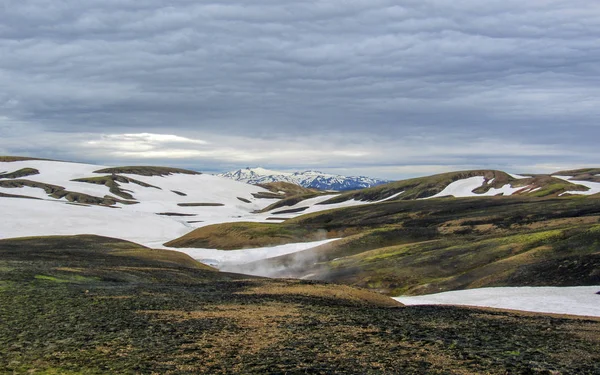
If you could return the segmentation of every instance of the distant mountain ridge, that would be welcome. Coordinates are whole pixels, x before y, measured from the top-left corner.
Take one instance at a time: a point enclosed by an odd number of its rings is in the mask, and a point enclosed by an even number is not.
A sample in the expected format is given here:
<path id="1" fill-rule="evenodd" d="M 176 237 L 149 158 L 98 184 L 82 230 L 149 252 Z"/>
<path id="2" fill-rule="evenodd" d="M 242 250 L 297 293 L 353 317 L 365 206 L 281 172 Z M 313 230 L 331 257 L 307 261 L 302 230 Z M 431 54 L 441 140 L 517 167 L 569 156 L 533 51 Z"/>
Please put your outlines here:
<path id="1" fill-rule="evenodd" d="M 286 182 L 298 185 L 306 188 L 310 188 L 322 190 L 329 190 L 344 191 L 368 188 L 384 184 L 391 181 L 365 177 L 367 176 L 346 176 L 329 174 L 318 171 L 310 170 L 299 172 L 282 172 L 259 168 L 247 168 L 221 174 L 218 176 L 252 184 L 262 184 L 276 182 Z"/>

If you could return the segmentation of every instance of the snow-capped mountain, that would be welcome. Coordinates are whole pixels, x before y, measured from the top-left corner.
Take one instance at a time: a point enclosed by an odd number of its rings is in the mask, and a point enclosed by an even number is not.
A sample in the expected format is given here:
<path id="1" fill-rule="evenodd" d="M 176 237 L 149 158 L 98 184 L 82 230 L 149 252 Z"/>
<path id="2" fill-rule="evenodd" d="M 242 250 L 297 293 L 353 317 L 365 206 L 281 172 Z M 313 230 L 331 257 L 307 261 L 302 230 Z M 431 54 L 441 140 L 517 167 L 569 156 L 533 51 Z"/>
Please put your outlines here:
<path id="1" fill-rule="evenodd" d="M 246 168 L 235 171 L 219 174 L 219 176 L 251 184 L 261 184 L 273 182 L 286 182 L 296 184 L 308 188 L 312 188 L 322 190 L 328 190 L 343 191 L 367 188 L 383 184 L 390 181 L 375 179 L 363 176 L 345 176 L 329 174 L 317 171 L 292 172 L 282 172 L 270 170 L 262 168 Z"/>

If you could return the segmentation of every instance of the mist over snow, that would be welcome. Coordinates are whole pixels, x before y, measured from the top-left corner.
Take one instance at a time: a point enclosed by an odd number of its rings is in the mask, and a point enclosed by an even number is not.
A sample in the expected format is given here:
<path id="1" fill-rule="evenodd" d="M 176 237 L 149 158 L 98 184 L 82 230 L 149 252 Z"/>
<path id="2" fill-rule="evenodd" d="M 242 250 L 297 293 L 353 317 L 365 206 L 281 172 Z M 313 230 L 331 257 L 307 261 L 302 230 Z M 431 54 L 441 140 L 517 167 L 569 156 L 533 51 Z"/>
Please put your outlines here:
<path id="1" fill-rule="evenodd" d="M 24 155 L 113 165 L 159 164 L 211 172 L 226 172 L 251 165 L 285 171 L 317 169 L 327 173 L 394 179 L 461 169 L 486 168 L 533 173 L 595 165 L 600 155 L 595 140 L 600 137 L 597 119 L 600 112 L 599 70 L 600 5 L 590 0 L 558 1 L 475 0 L 441 1 L 342 0 L 282 2 L 267 0 L 207 2 L 153 0 L 145 1 L 5 0 L 0 15 L 0 154 Z"/>

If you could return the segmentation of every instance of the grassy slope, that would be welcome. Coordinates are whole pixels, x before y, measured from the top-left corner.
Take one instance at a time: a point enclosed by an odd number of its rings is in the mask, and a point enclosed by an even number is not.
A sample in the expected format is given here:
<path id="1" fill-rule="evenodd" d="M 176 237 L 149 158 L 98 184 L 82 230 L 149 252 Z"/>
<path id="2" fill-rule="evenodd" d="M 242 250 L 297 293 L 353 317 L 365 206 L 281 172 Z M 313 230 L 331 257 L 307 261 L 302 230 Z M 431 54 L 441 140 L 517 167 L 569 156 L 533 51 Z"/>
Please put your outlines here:
<path id="1" fill-rule="evenodd" d="M 329 193 L 317 189 L 307 188 L 294 184 L 286 182 L 272 182 L 270 183 L 260 184 L 256 185 L 266 189 L 272 192 L 271 194 L 265 193 L 252 194 L 257 198 L 276 198 L 280 200 L 264 208 L 259 212 L 267 212 L 279 208 L 292 206 L 301 201 Z"/>
<path id="2" fill-rule="evenodd" d="M 552 175 L 565 176 L 573 176 L 568 180 L 572 180 L 575 184 L 578 181 L 588 181 L 593 182 L 600 183 L 600 168 L 586 168 L 588 169 L 583 169 L 563 171 L 557 172 Z"/>
<path id="3" fill-rule="evenodd" d="M 452 182 L 472 177 L 481 176 L 485 178 L 485 185 L 475 189 L 475 193 L 482 194 L 493 188 L 500 188 L 508 183 L 513 187 L 523 187 L 523 194 L 529 194 L 525 187 L 540 188 L 531 195 L 538 197 L 557 196 L 566 191 L 585 191 L 589 188 L 549 176 L 543 175 L 522 179 L 516 179 L 504 172 L 493 170 L 471 170 L 446 173 L 394 182 L 366 189 L 345 193 L 320 204 L 338 203 L 352 199 L 366 201 L 376 201 L 388 198 L 400 192 L 404 192 L 393 200 L 411 200 L 429 197 L 439 193 Z"/>
<path id="4" fill-rule="evenodd" d="M 118 202 L 124 204 L 135 204 L 138 202 L 124 200 L 108 195 L 101 197 L 92 196 L 87 194 L 65 190 L 65 188 L 61 186 L 53 185 L 40 182 L 22 179 L 10 179 L 8 180 L 0 180 L 0 187 L 9 188 L 18 188 L 26 186 L 29 187 L 43 189 L 51 198 L 60 199 L 64 198 L 68 201 L 84 204 L 89 204 L 111 206 L 115 205 Z M 20 196 L 26 198 L 30 198 L 32 197 Z"/>
<path id="5" fill-rule="evenodd" d="M 25 177 L 39 174 L 39 170 L 32 168 L 23 168 L 16 171 L 10 173 L 0 174 L 0 179 L 12 179 Z"/>
<path id="6" fill-rule="evenodd" d="M 600 283 L 600 200 L 576 197 L 547 199 L 521 198 L 503 199 L 499 198 L 443 199 L 383 203 L 328 211 L 306 215 L 284 222 L 283 226 L 298 226 L 337 235 L 346 235 L 345 239 L 302 252 L 256 262 L 238 269 L 239 272 L 256 272 L 260 270 L 273 270 L 273 276 L 304 277 L 339 282 L 375 289 L 390 294 L 422 294 L 440 291 L 485 286 L 516 285 L 594 285 Z"/>
<path id="7" fill-rule="evenodd" d="M 394 200 L 410 200 L 428 197 L 436 194 L 440 192 L 451 183 L 458 180 L 478 176 L 483 176 L 488 181 L 495 178 L 494 183 L 489 186 L 491 187 L 504 184 L 515 180 L 504 172 L 489 170 L 475 170 L 473 171 L 463 171 L 446 173 L 394 182 L 366 189 L 344 193 L 321 204 L 337 203 L 349 200 L 376 201 L 388 198 L 403 191 L 403 193 Z"/>
<path id="8" fill-rule="evenodd" d="M 261 279 L 215 272 L 178 253 L 152 250 L 124 241 L 93 236 L 0 240 L 0 333 L 0 373 L 87 374 L 155 373 L 168 374 L 205 373 L 370 373 L 439 374 L 572 373 L 591 374 L 600 372 L 600 321 L 449 307 L 399 307 L 391 300 L 363 290 L 311 282 Z"/>
<path id="9" fill-rule="evenodd" d="M 14 156 L 0 156 L 0 162 L 14 162 L 21 161 L 40 160 L 52 160 L 50 159 L 45 159 L 28 157 Z"/>
<path id="10" fill-rule="evenodd" d="M 235 223 L 216 224 L 199 228 L 179 238 L 165 244 L 165 246 L 180 248 L 188 247 L 205 248 L 213 248 L 225 250 L 230 250 L 246 248 L 272 246 L 297 242 L 307 242 L 319 240 L 326 238 L 325 233 L 300 226 L 244 222 L 237 222 Z"/>
<path id="11" fill-rule="evenodd" d="M 120 184 L 127 184 L 131 183 L 136 184 L 140 186 L 148 188 L 152 188 L 162 190 L 161 188 L 156 186 L 145 183 L 141 181 L 122 176 L 114 175 L 110 175 L 106 176 L 84 178 L 81 178 L 72 180 L 72 181 L 89 183 L 93 184 L 102 185 L 109 187 L 109 191 L 114 194 L 128 200 L 136 199 L 132 195 L 121 188 Z"/>
<path id="12" fill-rule="evenodd" d="M 317 197 L 323 195 L 327 195 L 332 193 L 324 192 L 317 192 L 315 193 L 308 193 L 299 195 L 295 195 L 282 199 L 281 199 L 259 211 L 262 212 L 266 212 L 280 208 L 289 207 L 294 205 L 305 200 Z"/>
<path id="13" fill-rule="evenodd" d="M 565 176 L 574 176 L 587 174 L 592 175 L 599 175 L 600 173 L 600 168 L 586 168 L 582 169 L 570 170 L 559 171 L 552 174 L 552 175 Z"/>
<path id="14" fill-rule="evenodd" d="M 311 194 L 320 192 L 319 190 L 306 188 L 298 185 L 286 182 L 273 182 L 269 183 L 259 184 L 256 185 L 278 194 L 283 191 L 285 197 L 289 197 L 293 196 Z"/>
<path id="15" fill-rule="evenodd" d="M 202 173 L 178 168 L 165 167 L 149 166 L 124 166 L 120 167 L 107 168 L 95 171 L 94 173 L 98 173 L 123 174 L 133 174 L 145 176 L 165 176 L 173 174 L 181 174 L 198 175 Z"/>

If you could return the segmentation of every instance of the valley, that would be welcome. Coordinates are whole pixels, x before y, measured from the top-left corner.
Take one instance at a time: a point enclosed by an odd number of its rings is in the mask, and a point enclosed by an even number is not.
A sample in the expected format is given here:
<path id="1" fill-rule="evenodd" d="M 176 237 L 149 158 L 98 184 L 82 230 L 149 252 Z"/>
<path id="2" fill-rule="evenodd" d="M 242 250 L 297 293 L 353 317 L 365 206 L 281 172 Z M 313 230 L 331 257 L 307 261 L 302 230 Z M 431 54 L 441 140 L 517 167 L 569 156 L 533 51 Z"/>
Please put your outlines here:
<path id="1" fill-rule="evenodd" d="M 7 373 L 123 373 L 157 371 L 161 373 L 315 373 L 350 372 L 358 366 L 366 373 L 396 372 L 445 374 L 564 373 L 597 373 L 600 356 L 600 313 L 597 309 L 600 287 L 600 193 L 597 169 L 564 171 L 549 175 L 517 175 L 491 170 L 459 171 L 389 183 L 354 191 L 322 191 L 281 181 L 253 185 L 189 170 L 143 166 L 113 167 L 3 156 L 0 160 L 0 205 L 4 218 L 0 227 L 0 320 L 1 369 Z"/>

